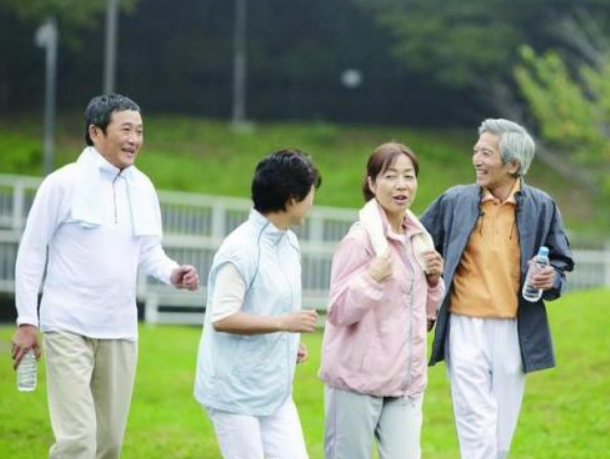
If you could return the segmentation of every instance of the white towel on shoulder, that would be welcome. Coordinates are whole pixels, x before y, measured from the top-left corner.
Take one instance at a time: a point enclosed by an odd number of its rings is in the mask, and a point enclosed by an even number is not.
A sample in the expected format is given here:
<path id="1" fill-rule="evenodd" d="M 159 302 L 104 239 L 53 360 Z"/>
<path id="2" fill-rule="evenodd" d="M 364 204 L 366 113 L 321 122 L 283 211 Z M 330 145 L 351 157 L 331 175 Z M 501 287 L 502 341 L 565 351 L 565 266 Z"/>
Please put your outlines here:
<path id="1" fill-rule="evenodd" d="M 102 180 L 100 167 L 104 164 L 104 160 L 94 147 L 86 147 L 76 161 L 78 172 L 71 207 L 72 217 L 84 227 L 94 228 L 102 225 L 102 206 L 101 202 Z M 161 214 L 155 189 L 146 175 L 141 172 L 134 166 L 130 166 L 122 171 L 127 184 L 128 197 L 131 213 L 134 236 L 162 236 Z"/>
<path id="2" fill-rule="evenodd" d="M 384 253 L 388 246 L 388 242 L 384 228 L 382 215 L 379 213 L 383 211 L 374 197 L 359 211 L 359 221 L 369 236 L 374 250 L 377 255 Z M 423 271 L 426 272 L 426 263 L 422 253 L 428 251 L 435 250 L 433 240 L 431 236 L 423 226 L 417 217 L 408 209 L 406 213 L 407 218 L 416 224 L 422 231 L 412 236 L 412 240 L 413 248 L 416 260 Z"/>

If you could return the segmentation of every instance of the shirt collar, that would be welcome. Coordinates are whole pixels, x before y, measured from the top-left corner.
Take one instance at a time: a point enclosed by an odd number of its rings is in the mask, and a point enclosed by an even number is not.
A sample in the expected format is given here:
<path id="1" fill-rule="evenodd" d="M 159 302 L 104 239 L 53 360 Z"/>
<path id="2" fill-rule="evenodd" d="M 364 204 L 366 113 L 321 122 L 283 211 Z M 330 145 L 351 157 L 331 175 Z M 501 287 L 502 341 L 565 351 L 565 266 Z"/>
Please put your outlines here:
<path id="1" fill-rule="evenodd" d="M 521 180 L 522 179 L 518 178 L 513 186 L 509 195 L 506 200 L 501 203 L 507 203 L 516 204 L 516 194 L 521 191 Z M 488 188 L 483 188 L 483 192 L 481 202 L 493 201 L 500 202 L 498 198 L 494 196 Z"/>

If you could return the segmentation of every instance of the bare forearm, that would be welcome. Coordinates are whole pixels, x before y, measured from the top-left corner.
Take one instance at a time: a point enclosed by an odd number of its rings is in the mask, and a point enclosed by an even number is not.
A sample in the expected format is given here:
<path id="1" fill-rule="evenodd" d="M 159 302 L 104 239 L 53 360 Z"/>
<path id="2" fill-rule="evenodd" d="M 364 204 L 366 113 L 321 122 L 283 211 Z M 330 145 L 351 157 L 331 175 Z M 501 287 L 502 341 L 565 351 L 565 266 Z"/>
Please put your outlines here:
<path id="1" fill-rule="evenodd" d="M 255 315 L 243 312 L 237 312 L 227 317 L 212 323 L 215 330 L 222 332 L 245 335 L 251 335 L 271 333 L 285 331 L 294 333 L 309 332 L 314 332 L 317 321 L 317 313 L 312 310 L 297 310 L 285 315 L 273 316 L 263 316 Z"/>
<path id="2" fill-rule="evenodd" d="M 225 318 L 213 323 L 213 325 L 216 331 L 235 334 L 250 335 L 271 333 L 283 331 L 282 324 L 282 316 L 260 316 L 242 312 L 238 312 Z"/>

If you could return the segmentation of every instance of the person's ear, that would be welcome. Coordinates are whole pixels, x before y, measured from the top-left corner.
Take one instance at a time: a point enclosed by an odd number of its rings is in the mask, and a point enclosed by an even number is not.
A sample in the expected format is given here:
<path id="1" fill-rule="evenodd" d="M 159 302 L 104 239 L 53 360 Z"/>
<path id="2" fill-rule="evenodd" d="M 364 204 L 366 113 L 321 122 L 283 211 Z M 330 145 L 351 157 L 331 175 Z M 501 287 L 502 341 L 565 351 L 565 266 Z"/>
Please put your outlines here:
<path id="1" fill-rule="evenodd" d="M 521 166 L 520 162 L 516 160 L 512 160 L 509 164 L 509 173 L 513 176 L 517 176 L 521 168 Z"/>
<path id="2" fill-rule="evenodd" d="M 92 140 L 98 138 L 101 130 L 96 126 L 92 124 L 89 127 L 89 135 Z"/>

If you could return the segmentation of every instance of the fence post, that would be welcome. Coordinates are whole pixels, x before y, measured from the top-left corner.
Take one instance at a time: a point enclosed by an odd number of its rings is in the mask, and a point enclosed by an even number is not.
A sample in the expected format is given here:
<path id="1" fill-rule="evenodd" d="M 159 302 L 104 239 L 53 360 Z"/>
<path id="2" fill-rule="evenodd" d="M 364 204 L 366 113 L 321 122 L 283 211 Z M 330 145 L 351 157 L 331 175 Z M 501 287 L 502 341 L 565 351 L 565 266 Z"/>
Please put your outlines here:
<path id="1" fill-rule="evenodd" d="M 225 236 L 226 207 L 225 205 L 217 202 L 212 206 L 212 216 L 211 235 L 212 239 L 215 243 L 219 243 Z"/>
<path id="2" fill-rule="evenodd" d="M 310 231 L 309 236 L 309 241 L 317 243 L 323 242 L 324 238 L 324 219 L 319 215 L 314 214 L 310 216 L 309 227 Z"/>
<path id="3" fill-rule="evenodd" d="M 14 183 L 13 200 L 13 212 L 12 223 L 11 227 L 15 230 L 21 230 L 23 226 L 25 199 L 24 183 L 20 179 Z"/>
<path id="4" fill-rule="evenodd" d="M 604 247 L 603 256 L 603 268 L 605 273 L 604 280 L 604 287 L 610 288 L 610 241 L 607 241 Z"/>

